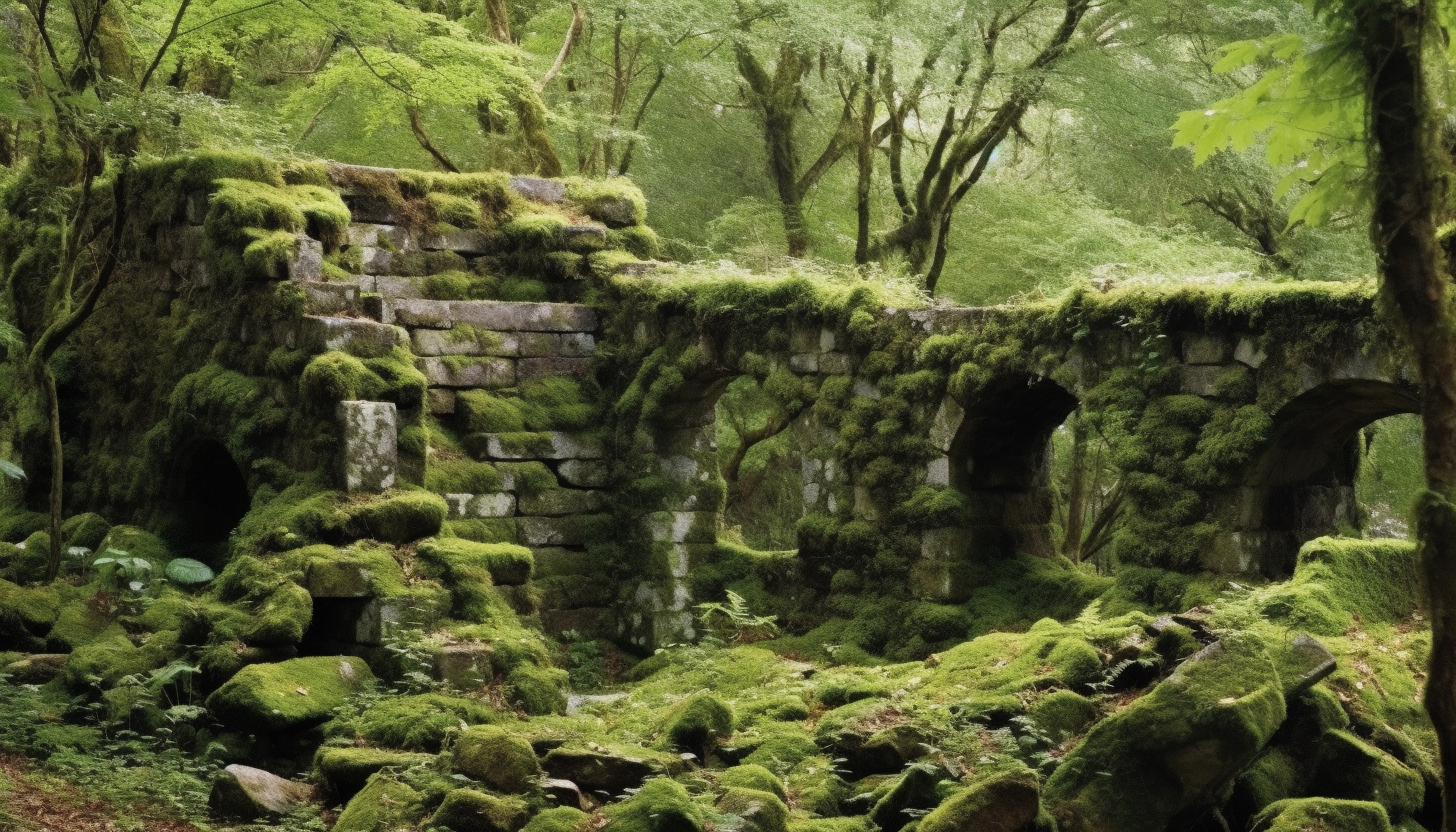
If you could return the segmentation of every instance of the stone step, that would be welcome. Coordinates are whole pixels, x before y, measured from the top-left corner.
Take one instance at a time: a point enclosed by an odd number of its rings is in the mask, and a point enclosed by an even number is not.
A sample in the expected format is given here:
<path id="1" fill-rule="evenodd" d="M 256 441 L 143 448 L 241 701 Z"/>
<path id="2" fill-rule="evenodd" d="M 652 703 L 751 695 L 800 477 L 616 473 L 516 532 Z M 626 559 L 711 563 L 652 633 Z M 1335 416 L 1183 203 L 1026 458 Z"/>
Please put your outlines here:
<path id="1" fill-rule="evenodd" d="M 361 317 L 364 313 L 360 284 L 356 282 L 297 281 L 297 285 L 303 289 L 305 297 L 305 310 L 307 314 L 327 316 Z"/>
<path id="2" fill-rule="evenodd" d="M 426 377 L 431 388 L 468 389 L 497 389 L 515 386 L 523 382 L 563 376 L 585 378 L 591 375 L 592 358 L 511 358 L 483 356 L 450 355 L 417 358 L 416 366 Z"/>
<path id="3" fill-rule="evenodd" d="M 470 438 L 480 437 L 485 440 L 484 456 L 488 459 L 509 461 L 522 460 L 592 460 L 601 459 L 606 455 L 600 440 L 588 434 L 557 432 L 528 433 L 472 434 Z"/>
<path id="4" fill-rule="evenodd" d="M 449 329 L 458 323 L 498 332 L 595 332 L 599 327 L 598 315 L 592 307 L 580 304 L 489 301 L 450 301 L 403 299 L 385 302 L 385 322 L 411 327 Z"/>
<path id="5" fill-rule="evenodd" d="M 591 358 L 596 352 L 596 338 L 589 333 L 579 332 L 558 333 L 550 332 L 514 332 L 492 333 L 483 337 L 463 337 L 449 330 L 416 329 L 411 332 L 413 349 L 416 355 L 427 357 L 460 356 L 486 356 L 520 358 Z"/>
<path id="6" fill-rule="evenodd" d="M 338 350 L 360 357 L 370 358 L 386 355 L 394 346 L 408 346 L 407 334 L 401 329 L 364 318 L 309 315 L 304 318 L 300 330 L 300 346 L 315 353 Z"/>

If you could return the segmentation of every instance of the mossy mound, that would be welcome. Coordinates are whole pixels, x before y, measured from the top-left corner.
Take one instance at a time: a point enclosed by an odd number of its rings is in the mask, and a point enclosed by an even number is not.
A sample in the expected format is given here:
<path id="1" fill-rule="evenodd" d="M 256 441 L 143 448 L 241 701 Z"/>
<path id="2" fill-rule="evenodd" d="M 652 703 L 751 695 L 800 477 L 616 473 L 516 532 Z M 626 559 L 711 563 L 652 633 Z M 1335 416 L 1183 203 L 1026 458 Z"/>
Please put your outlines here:
<path id="1" fill-rule="evenodd" d="M 62 526 L 63 546 L 69 549 L 73 547 L 82 547 L 96 552 L 111 530 L 111 525 L 101 515 L 94 513 L 84 513 L 66 519 Z"/>
<path id="2" fill-rule="evenodd" d="M 668 715 L 663 728 L 664 735 L 671 746 L 679 750 L 705 755 L 716 744 L 732 734 L 734 723 L 734 715 L 732 709 L 710 693 L 698 693 L 683 701 Z"/>
<path id="3" fill-rule="evenodd" d="M 365 741 L 377 746 L 401 750 L 439 752 L 449 737 L 461 730 L 461 724 L 469 725 L 488 724 L 499 720 L 502 715 L 480 701 L 432 693 L 385 698 L 355 716 L 336 718 L 326 726 L 326 733 L 332 737 Z"/>
<path id="4" fill-rule="evenodd" d="M 492 790 L 509 794 L 521 794 L 534 790 L 541 775 L 541 770 L 534 752 L 529 742 L 496 726 L 476 726 L 467 729 L 461 734 L 454 747 L 452 765 L 456 771 L 474 779 Z"/>
<path id="5" fill-rule="evenodd" d="M 518 832 L 526 823 L 529 816 L 529 808 L 526 802 L 517 798 L 502 797 L 467 788 L 460 788 L 448 793 L 430 820 L 431 825 L 457 832 Z"/>
<path id="6" fill-rule="evenodd" d="M 61 592 L 55 587 L 26 588 L 0 579 L 0 649 L 17 649 L 31 651 L 43 646 L 43 639 L 57 619 L 61 602 Z"/>
<path id="7" fill-rule="evenodd" d="M 1029 709 L 1029 715 L 1041 730 L 1053 739 L 1063 739 L 1080 735 L 1099 717 L 1097 706 L 1090 700 L 1071 691 L 1063 690 L 1053 692 L 1035 702 Z"/>
<path id="8" fill-rule="evenodd" d="M 724 787 L 738 787 L 773 793 L 781 800 L 787 799 L 782 781 L 765 767 L 755 764 L 741 764 L 724 770 L 717 781 Z"/>
<path id="9" fill-rule="evenodd" d="M 962 832 L 985 829 L 1023 830 L 1055 828 L 1038 820 L 1041 815 L 1037 780 L 1029 770 L 1002 774 L 983 780 L 952 796 L 922 819 L 917 829 L 923 832 Z"/>
<path id="10" fill-rule="evenodd" d="M 378 830 L 411 827 L 422 819 L 425 813 L 425 796 L 415 789 L 397 779 L 390 772 L 381 772 L 370 777 L 365 787 L 349 801 L 333 826 L 333 832 L 374 832 Z"/>
<path id="11" fill-rule="evenodd" d="M 789 810 L 781 798 L 771 792 L 741 787 L 728 787 L 716 803 L 718 811 L 741 818 L 742 828 L 751 832 L 788 832 Z"/>
<path id="12" fill-rule="evenodd" d="M 1391 824 L 1383 807 L 1378 803 L 1314 797 L 1279 801 L 1269 806 L 1255 820 L 1252 832 L 1321 832 L 1337 830 L 1341 832 L 1390 832 Z"/>
<path id="13" fill-rule="evenodd" d="M 270 732 L 321 724 L 352 695 L 364 690 L 374 679 L 374 675 L 361 659 L 350 657 L 316 657 L 295 659 L 273 664 L 258 664 L 245 667 L 207 699 L 207 708 L 225 724 L 256 731 Z"/>
<path id="14" fill-rule="evenodd" d="M 363 747 L 323 747 L 318 753 L 315 761 L 323 786 L 332 794 L 341 799 L 348 799 L 363 789 L 371 776 L 384 769 L 402 770 L 428 763 L 434 759 L 433 755 Z"/>
<path id="15" fill-rule="evenodd" d="M 571 807 L 558 807 L 545 810 L 533 816 L 521 832 L 582 832 L 592 817 L 581 810 Z"/>
<path id="16" fill-rule="evenodd" d="M 1377 748 L 1366 743 L 1347 731 L 1328 731 L 1321 739 L 1309 791 L 1323 796 L 1380 803 L 1391 819 L 1399 820 L 1419 810 L 1423 802 L 1425 786 L 1420 774 Z"/>
<path id="17" fill-rule="evenodd" d="M 501 543 L 489 544 L 460 539 L 432 539 L 419 544 L 417 552 L 420 556 L 441 566 L 448 571 L 472 568 L 484 569 L 489 573 L 494 584 L 502 586 L 512 586 L 524 584 L 531 579 L 534 569 L 534 560 L 531 550 L 523 546 Z"/>
<path id="18" fill-rule="evenodd" d="M 568 673 L 561 669 L 528 664 L 523 664 L 512 671 L 506 679 L 509 701 L 522 711 L 530 715 L 564 714 L 567 705 L 566 686 L 569 679 Z"/>
<path id="19" fill-rule="evenodd" d="M 627 800 L 608 807 L 604 810 L 609 820 L 604 828 L 616 832 L 702 832 L 706 815 L 681 785 L 669 779 L 657 778 L 646 782 L 637 793 Z"/>

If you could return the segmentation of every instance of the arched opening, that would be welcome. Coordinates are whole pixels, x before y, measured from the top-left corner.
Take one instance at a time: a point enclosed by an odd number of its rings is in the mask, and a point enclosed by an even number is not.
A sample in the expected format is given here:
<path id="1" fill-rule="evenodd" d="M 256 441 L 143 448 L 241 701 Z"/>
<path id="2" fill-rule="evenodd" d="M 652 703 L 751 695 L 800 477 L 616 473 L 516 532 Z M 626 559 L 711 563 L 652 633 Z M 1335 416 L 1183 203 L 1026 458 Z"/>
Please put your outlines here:
<path id="1" fill-rule="evenodd" d="M 785 550 L 797 547 L 796 525 L 805 513 L 804 490 L 804 450 L 794 426 L 804 409 L 803 403 L 784 403 L 770 394 L 763 383 L 751 376 L 740 376 L 725 386 L 714 407 L 718 471 L 723 480 L 725 496 L 723 526 L 725 536 L 757 550 Z"/>
<path id="2" fill-rule="evenodd" d="M 1275 415 L 1271 444 L 1251 469 L 1246 485 L 1244 516 L 1240 524 L 1258 550 L 1258 570 L 1273 577 L 1291 574 L 1300 545 L 1313 538 L 1365 525 L 1355 488 L 1362 454 L 1361 430 L 1380 419 L 1419 411 L 1419 399 L 1408 389 L 1382 380 L 1354 379 L 1327 383 L 1295 397 Z"/>
<path id="3" fill-rule="evenodd" d="M 989 553 L 1010 554 L 1019 551 L 1049 555 L 1053 549 L 1049 526 L 1053 508 L 1050 490 L 1049 444 L 1052 434 L 1078 406 L 1077 398 L 1054 381 L 1036 375 L 1012 375 L 995 379 L 966 404 L 965 414 L 949 448 L 950 485 L 969 497 L 972 521 L 980 532 L 971 538 L 985 543 Z"/>
<path id="4" fill-rule="evenodd" d="M 250 508 L 251 498 L 241 470 L 223 445 L 213 440 L 203 440 L 192 446 L 179 470 L 173 487 L 178 513 L 178 522 L 173 542 L 176 547 L 189 552 L 192 557 L 215 563 L 224 555 L 229 536 Z"/>

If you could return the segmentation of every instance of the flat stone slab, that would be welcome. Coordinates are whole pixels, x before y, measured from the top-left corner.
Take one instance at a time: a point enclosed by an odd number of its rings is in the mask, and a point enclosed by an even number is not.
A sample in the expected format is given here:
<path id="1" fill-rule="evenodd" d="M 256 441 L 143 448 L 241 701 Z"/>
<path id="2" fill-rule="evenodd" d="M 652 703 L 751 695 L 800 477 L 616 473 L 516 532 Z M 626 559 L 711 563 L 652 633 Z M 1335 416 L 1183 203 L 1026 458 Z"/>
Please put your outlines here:
<path id="1" fill-rule="evenodd" d="M 601 491 L 566 489 L 552 489 L 535 494 L 522 495 L 519 500 L 519 510 L 522 515 L 543 516 L 558 516 L 588 513 L 600 511 L 605 504 L 605 496 Z"/>
<path id="2" fill-rule="evenodd" d="M 493 389 L 513 386 L 517 383 L 516 364 L 508 359 L 482 357 L 463 360 L 435 357 L 417 359 L 417 367 L 426 377 L 431 386 L 461 388 L 480 388 Z"/>
<path id="3" fill-rule="evenodd" d="M 555 460 L 582 459 L 601 459 L 605 454 L 601 441 L 588 435 L 555 432 L 551 433 L 520 433 L 486 434 L 488 456 L 493 459 L 516 460 L 550 459 Z"/>
<path id="4" fill-rule="evenodd" d="M 403 332 L 394 327 L 363 318 L 309 316 L 304 318 L 302 325 L 302 346 L 315 352 L 324 352 L 338 350 L 360 357 L 369 358 L 382 356 L 390 352 L 393 347 L 404 343 Z"/>
<path id="5" fill-rule="evenodd" d="M 592 358 L 522 358 L 518 360 L 516 368 L 518 380 L 523 381 L 564 376 L 582 378 L 591 376 Z"/>
<path id="6" fill-rule="evenodd" d="M 505 492 L 481 494 L 449 494 L 443 495 L 449 507 L 450 518 L 477 519 L 508 517 L 515 515 L 518 500 L 515 495 Z"/>
<path id="7" fill-rule="evenodd" d="M 479 301 L 453 301 L 449 303 L 449 316 L 456 323 L 464 323 L 493 331 L 582 332 L 594 332 L 599 326 L 598 315 L 592 307 L 578 304 L 567 304 Z"/>
<path id="8" fill-rule="evenodd" d="M 483 232 L 476 230 L 457 230 L 441 233 L 428 234 L 422 237 L 420 247 L 427 250 L 447 250 L 465 254 L 485 254 L 492 250 L 490 237 Z"/>
<path id="9" fill-rule="evenodd" d="M 397 415 L 396 404 L 388 402 L 345 401 L 338 404 L 336 414 L 342 428 L 344 447 L 342 472 L 345 488 L 349 493 L 380 493 L 395 485 L 398 464 Z"/>
<path id="10" fill-rule="evenodd" d="M 410 235 L 407 229 L 397 225 L 374 223 L 356 222 L 350 224 L 347 233 L 347 239 L 352 246 L 363 247 L 404 249 L 411 247 Z"/>
<path id="11" fill-rule="evenodd" d="M 313 791 L 311 786 L 284 779 L 261 769 L 235 764 L 228 766 L 216 776 L 209 799 L 209 805 L 220 814 L 251 820 L 260 817 L 278 818 L 286 815 L 308 800 Z"/>
<path id="12" fill-rule="evenodd" d="M 610 480 L 610 467 L 605 460 L 568 460 L 559 464 L 557 472 L 559 477 L 567 483 L 574 486 L 586 488 L 597 488 L 607 485 Z"/>

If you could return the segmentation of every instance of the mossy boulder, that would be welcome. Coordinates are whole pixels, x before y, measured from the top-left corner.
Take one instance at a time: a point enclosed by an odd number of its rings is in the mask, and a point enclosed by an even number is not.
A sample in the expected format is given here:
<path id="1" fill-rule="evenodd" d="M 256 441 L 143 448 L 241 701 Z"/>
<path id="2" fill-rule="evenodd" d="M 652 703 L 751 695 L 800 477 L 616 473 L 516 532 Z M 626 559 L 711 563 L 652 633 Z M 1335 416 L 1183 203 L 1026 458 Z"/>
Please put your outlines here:
<path id="1" fill-rule="evenodd" d="M 1420 809 L 1424 796 L 1424 784 L 1420 774 L 1379 749 L 1366 743 L 1347 731 L 1328 731 L 1321 739 L 1308 791 L 1322 796 L 1378 803 L 1383 806 L 1391 819 L 1397 821 Z"/>
<path id="2" fill-rule="evenodd" d="M 1201 651 L 1150 693 L 1095 726 L 1046 782 L 1045 797 L 1063 832 L 1159 832 L 1182 813 L 1202 808 L 1260 752 L 1285 719 L 1286 711 L 1280 677 L 1262 645 L 1249 638 L 1231 646 L 1218 642 Z"/>
<path id="3" fill-rule="evenodd" d="M 293 645 L 301 641 L 312 620 L 313 600 L 306 589 L 290 581 L 284 581 L 256 606 L 252 622 L 240 635 L 240 639 L 248 645 L 266 647 Z"/>
<path id="4" fill-rule="evenodd" d="M 26 588 L 0 579 L 0 649 L 36 650 L 44 646 L 43 640 L 56 621 L 61 605 L 61 592 L 55 587 Z"/>
<path id="5" fill-rule="evenodd" d="M 740 761 L 745 764 L 757 764 L 774 771 L 788 770 L 806 759 L 816 757 L 820 753 L 812 735 L 800 725 L 772 725 L 759 727 L 767 736 Z"/>
<path id="6" fill-rule="evenodd" d="M 495 584 L 502 586 L 512 586 L 524 584 L 531 579 L 534 568 L 534 558 L 530 549 L 523 546 L 505 543 L 480 543 L 468 540 L 443 538 L 430 540 L 421 543 L 417 550 L 420 557 L 433 561 L 447 568 L 474 567 L 486 570 Z"/>
<path id="7" fill-rule="evenodd" d="M 67 548 L 81 547 L 96 551 L 100 546 L 111 529 L 111 525 L 97 513 L 85 513 L 67 518 L 62 525 L 63 546 Z"/>
<path id="8" fill-rule="evenodd" d="M 457 832 L 518 832 L 526 823 L 529 816 L 529 805 L 519 798 L 503 797 L 467 788 L 460 788 L 448 793 L 430 820 L 431 825 Z"/>
<path id="9" fill-rule="evenodd" d="M 768 769 L 760 765 L 752 764 L 742 764 L 724 770 L 719 777 L 719 784 L 725 787 L 738 787 L 773 793 L 782 800 L 787 799 L 782 781 Z"/>
<path id="10" fill-rule="evenodd" d="M 370 539 L 391 543 L 405 543 L 438 534 L 448 513 L 448 507 L 443 498 L 429 491 L 392 491 L 378 499 L 360 503 L 350 503 L 340 507 L 333 521 L 337 542 L 347 539 Z"/>
<path id="11" fill-rule="evenodd" d="M 512 705 L 529 715 L 565 714 L 566 704 L 566 687 L 569 677 L 568 673 L 561 669 L 522 663 L 507 676 L 508 698 Z"/>
<path id="12" fill-rule="evenodd" d="M 874 806 L 869 817 L 882 832 L 897 832 L 913 820 L 911 811 L 934 809 L 941 800 L 937 790 L 938 778 L 925 766 L 910 766 L 905 772 Z"/>
<path id="13" fill-rule="evenodd" d="M 576 808 L 564 806 L 545 810 L 532 817 L 521 832 L 582 832 L 591 819 L 590 815 Z"/>
<path id="14" fill-rule="evenodd" d="M 499 720 L 502 715 L 480 701 L 432 693 L 386 698 L 357 715 L 333 720 L 326 728 L 327 735 L 353 741 L 364 741 L 382 747 L 412 751 L 440 752 L 448 737 L 460 731 L 462 723 L 469 725 L 487 724 Z"/>
<path id="15" fill-rule="evenodd" d="M 375 678 L 364 660 L 352 657 L 310 657 L 269 664 L 255 664 L 243 668 L 207 699 L 207 707 L 224 724 L 257 731 L 272 732 L 321 724 L 352 695 L 364 690 Z"/>
<path id="16" fill-rule="evenodd" d="M 1087 698 L 1068 690 L 1052 691 L 1029 707 L 1029 715 L 1040 730 L 1053 739 L 1060 740 L 1079 735 L 1098 718 L 1098 708 Z"/>
<path id="17" fill-rule="evenodd" d="M 122 677 L 140 673 L 166 663 L 162 656 L 158 655 L 154 647 L 148 649 L 135 645 L 119 627 L 113 626 L 105 635 L 73 651 L 66 665 L 66 678 L 71 687 L 80 688 L 96 685 L 106 688 L 116 685 Z"/>
<path id="18" fill-rule="evenodd" d="M 748 832 L 788 832 L 789 810 L 783 800 L 772 792 L 740 787 L 729 787 L 717 801 L 716 807 L 721 812 L 736 816 L 742 820 L 742 828 Z"/>
<path id="19" fill-rule="evenodd" d="M 375 832 L 379 830 L 412 827 L 425 816 L 425 795 L 397 779 L 390 772 L 380 772 L 370 777 L 365 787 L 349 801 L 333 827 L 333 832 Z"/>
<path id="20" fill-rule="evenodd" d="M 631 789 L 639 788 L 650 778 L 659 773 L 660 768 L 644 757 L 630 756 L 568 745 L 550 750 L 541 761 L 542 767 L 551 777 L 572 781 L 586 791 L 603 794 L 608 797 L 615 797 Z"/>
<path id="21" fill-rule="evenodd" d="M 491 790 L 509 794 L 520 794 L 535 790 L 542 772 L 530 742 L 497 726 L 482 725 L 466 729 L 460 736 L 454 747 L 452 762 L 454 770 L 478 781 Z"/>
<path id="22" fill-rule="evenodd" d="M 609 820 L 604 828 L 613 832 L 703 832 L 705 814 L 681 785 L 667 778 L 658 778 L 646 782 L 637 793 L 627 800 L 608 807 L 605 811 Z"/>
<path id="23" fill-rule="evenodd" d="M 402 770 L 434 760 L 433 755 L 366 747 L 324 747 L 319 750 L 315 760 L 322 784 L 331 794 L 340 799 L 348 799 L 363 789 L 370 777 L 386 768 Z"/>
<path id="24" fill-rule="evenodd" d="M 1044 821 L 1038 821 L 1041 814 L 1038 785 L 1035 775 L 1028 771 L 1018 771 L 998 775 L 978 782 L 952 796 L 921 820 L 916 832 L 969 832 L 973 830 L 1028 830 L 1046 827 Z M 1136 800 L 1134 794 L 1126 794 L 1123 799 Z"/>
<path id="25" fill-rule="evenodd" d="M 1252 832 L 1368 832 L 1390 832 L 1391 824 L 1383 806 L 1373 802 L 1345 800 L 1322 797 L 1283 800 L 1272 804 L 1255 819 Z"/>
<path id="26" fill-rule="evenodd" d="M 707 754 L 717 743 L 731 735 L 734 723 L 733 710 L 711 693 L 696 693 L 677 705 L 667 717 L 663 729 L 663 733 L 668 743 L 678 750 L 698 754 L 705 759 Z"/>

